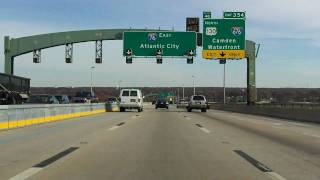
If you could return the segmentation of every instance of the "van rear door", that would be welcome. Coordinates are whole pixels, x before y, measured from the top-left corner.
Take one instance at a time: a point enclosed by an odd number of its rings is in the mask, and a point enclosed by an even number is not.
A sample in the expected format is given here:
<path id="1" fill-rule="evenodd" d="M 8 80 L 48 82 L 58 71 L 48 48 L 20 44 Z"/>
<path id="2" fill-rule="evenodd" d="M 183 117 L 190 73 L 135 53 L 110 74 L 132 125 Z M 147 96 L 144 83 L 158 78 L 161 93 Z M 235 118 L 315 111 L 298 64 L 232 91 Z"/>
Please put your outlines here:
<path id="1" fill-rule="evenodd" d="M 137 90 L 131 90 L 130 93 L 130 102 L 133 103 L 137 103 L 138 101 L 138 94 Z"/>

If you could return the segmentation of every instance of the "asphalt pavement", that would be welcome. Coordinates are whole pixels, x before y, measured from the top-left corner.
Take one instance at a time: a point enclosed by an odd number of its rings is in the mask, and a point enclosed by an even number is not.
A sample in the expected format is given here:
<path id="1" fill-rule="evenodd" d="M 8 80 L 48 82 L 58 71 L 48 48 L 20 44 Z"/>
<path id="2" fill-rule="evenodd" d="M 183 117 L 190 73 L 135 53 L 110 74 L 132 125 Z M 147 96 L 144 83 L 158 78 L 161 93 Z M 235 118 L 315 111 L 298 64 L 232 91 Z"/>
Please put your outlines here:
<path id="1" fill-rule="evenodd" d="M 277 179 L 316 180 L 320 179 L 320 126 L 316 124 L 297 122 L 259 116 L 249 115 L 212 110 L 203 113 L 196 111 L 190 113 L 183 109 L 176 109 L 173 105 L 168 109 L 155 109 L 151 104 L 147 104 L 143 112 L 111 112 L 28 127 L 4 131 L 0 131 L 0 179 L 55 179 L 64 180 L 77 179 L 146 180 L 232 180 L 236 179 L 243 180 L 255 179 L 260 180 Z"/>

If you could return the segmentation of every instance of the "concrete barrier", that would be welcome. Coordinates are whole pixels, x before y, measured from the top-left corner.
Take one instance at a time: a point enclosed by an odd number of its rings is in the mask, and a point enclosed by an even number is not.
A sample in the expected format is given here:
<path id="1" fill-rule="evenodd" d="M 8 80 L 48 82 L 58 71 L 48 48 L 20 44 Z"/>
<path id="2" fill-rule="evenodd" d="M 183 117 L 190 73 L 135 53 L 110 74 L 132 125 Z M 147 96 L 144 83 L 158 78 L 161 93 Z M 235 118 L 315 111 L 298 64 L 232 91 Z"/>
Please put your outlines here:
<path id="1" fill-rule="evenodd" d="M 7 129 L 29 126 L 31 125 L 49 122 L 78 117 L 90 115 L 99 113 L 106 112 L 105 105 L 106 104 L 100 103 L 96 104 L 57 104 L 53 105 L 49 104 L 43 105 L 0 105 L 0 130 Z"/>
<path id="2" fill-rule="evenodd" d="M 312 106 L 290 105 L 259 105 L 251 106 L 241 105 L 233 104 L 235 105 L 229 104 L 225 105 L 221 104 L 211 104 L 210 107 L 211 109 L 215 109 L 219 110 L 236 112 L 241 113 L 266 116 L 279 118 L 298 121 L 309 122 L 320 123 L 320 106 Z"/>
<path id="3" fill-rule="evenodd" d="M 113 104 L 107 103 L 105 104 L 106 112 L 119 112 L 120 110 L 119 104 Z"/>

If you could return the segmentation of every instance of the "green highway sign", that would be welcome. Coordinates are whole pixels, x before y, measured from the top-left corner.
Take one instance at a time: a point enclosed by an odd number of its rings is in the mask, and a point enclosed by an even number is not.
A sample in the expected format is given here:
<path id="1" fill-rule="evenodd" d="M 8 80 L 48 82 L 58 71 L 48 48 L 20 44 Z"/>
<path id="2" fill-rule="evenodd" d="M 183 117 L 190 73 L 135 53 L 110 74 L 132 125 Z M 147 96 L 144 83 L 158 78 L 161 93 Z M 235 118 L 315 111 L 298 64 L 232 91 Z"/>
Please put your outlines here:
<path id="1" fill-rule="evenodd" d="M 224 12 L 223 15 L 225 19 L 245 19 L 246 15 L 246 13 L 244 12 Z"/>
<path id="2" fill-rule="evenodd" d="M 132 57 L 155 57 L 158 55 L 160 55 L 156 52 L 161 53 L 161 56 L 174 57 L 186 57 L 191 50 L 193 52 L 192 56 L 196 56 L 196 32 L 183 32 L 161 31 L 127 31 L 123 33 L 123 54 L 125 57 L 129 49 L 132 51 Z"/>
<path id="3" fill-rule="evenodd" d="M 204 19 L 203 24 L 203 50 L 202 54 L 203 58 L 208 59 L 236 59 L 245 57 L 245 19 Z"/>
<path id="4" fill-rule="evenodd" d="M 211 12 L 209 11 L 204 11 L 203 14 L 203 19 L 211 19 Z"/>

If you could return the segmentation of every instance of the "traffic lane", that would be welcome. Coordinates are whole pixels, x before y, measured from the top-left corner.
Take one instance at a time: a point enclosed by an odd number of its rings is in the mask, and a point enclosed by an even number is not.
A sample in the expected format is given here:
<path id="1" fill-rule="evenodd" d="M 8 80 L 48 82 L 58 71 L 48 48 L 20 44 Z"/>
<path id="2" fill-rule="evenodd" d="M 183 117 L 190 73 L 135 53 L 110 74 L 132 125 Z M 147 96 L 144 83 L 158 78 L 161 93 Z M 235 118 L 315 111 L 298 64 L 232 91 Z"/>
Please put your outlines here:
<path id="1" fill-rule="evenodd" d="M 91 139 L 87 145 L 80 147 L 77 151 L 50 165 L 31 177 L 31 179 L 71 179 L 106 179 L 138 179 L 136 180 L 151 179 L 159 180 L 168 179 L 181 180 L 210 179 L 271 179 L 262 172 L 251 166 L 235 153 L 218 140 L 211 138 L 196 125 L 187 121 L 178 112 L 163 111 L 153 110 L 134 121 L 131 121 L 112 131 L 105 131 L 95 134 L 96 137 Z"/>
<path id="2" fill-rule="evenodd" d="M 136 113 L 105 113 L 96 115 L 70 119 L 66 120 L 32 126 L 0 132 L 0 147 L 1 151 L 0 156 L 0 179 L 5 179 L 12 176 L 33 165 L 43 159 L 48 157 L 49 155 L 60 151 L 73 144 L 77 145 L 85 142 L 85 138 L 91 134 L 104 129 L 122 121 L 130 119 Z"/>
<path id="3" fill-rule="evenodd" d="M 225 116 L 223 115 L 227 115 L 229 117 L 236 119 L 240 118 L 240 120 L 245 120 L 253 122 L 253 123 L 270 125 L 275 126 L 277 126 L 292 127 L 290 128 L 298 131 L 296 132 L 300 131 L 300 132 L 306 129 L 309 131 L 314 131 L 312 132 L 318 133 L 320 129 L 320 124 L 316 123 L 304 122 L 299 122 L 292 120 L 282 119 L 269 117 L 256 115 L 245 114 L 233 112 L 223 111 L 218 110 L 214 110 L 215 114 Z M 251 120 L 254 119 L 254 121 Z"/>
<path id="4" fill-rule="evenodd" d="M 211 132 L 210 134 L 211 138 L 220 140 L 224 144 L 232 149 L 240 149 L 246 152 L 262 162 L 279 174 L 288 179 L 320 179 L 320 155 L 317 149 L 319 145 L 318 141 L 313 141 L 313 144 L 304 145 L 304 141 L 309 141 L 307 137 L 293 133 L 292 131 L 282 131 L 276 128 L 271 128 L 264 124 L 258 123 L 250 123 L 250 121 L 246 121 L 236 120 L 228 117 L 228 113 L 224 112 L 222 118 L 218 111 L 211 111 L 207 113 L 194 112 L 192 113 L 181 113 L 181 116 L 192 123 L 201 122 L 203 126 Z M 296 145 L 292 144 L 295 139 L 296 141 Z"/>
<path id="5" fill-rule="evenodd" d="M 307 123 L 305 126 L 301 126 L 291 125 L 291 122 L 284 122 L 278 119 L 272 118 L 267 118 L 260 116 L 249 116 L 245 114 L 236 113 L 232 113 L 220 111 L 210 110 L 205 116 L 209 117 L 214 118 L 214 120 L 222 122 L 231 126 L 237 127 L 264 137 L 280 143 L 291 147 L 309 154 L 317 154 L 320 150 L 320 126 L 317 125 L 313 126 Z"/>

